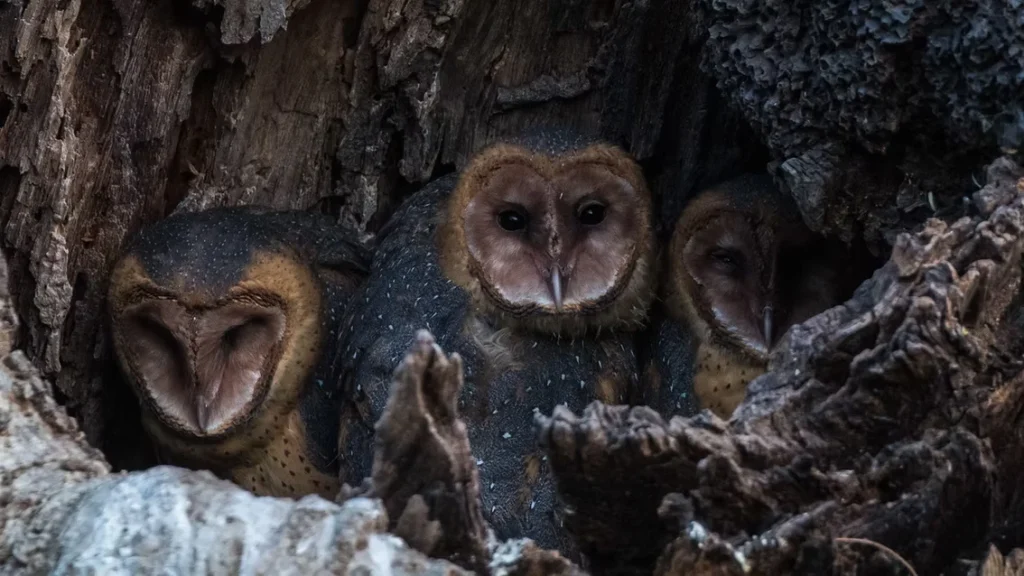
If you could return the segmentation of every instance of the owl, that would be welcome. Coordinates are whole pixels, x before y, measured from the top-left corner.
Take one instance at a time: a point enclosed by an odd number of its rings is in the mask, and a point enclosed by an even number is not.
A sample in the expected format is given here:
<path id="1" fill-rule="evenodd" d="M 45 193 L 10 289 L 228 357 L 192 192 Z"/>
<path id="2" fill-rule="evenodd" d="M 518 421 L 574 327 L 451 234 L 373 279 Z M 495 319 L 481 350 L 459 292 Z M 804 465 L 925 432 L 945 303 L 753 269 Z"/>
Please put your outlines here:
<path id="1" fill-rule="evenodd" d="M 546 459 L 537 447 L 533 424 L 535 412 L 549 413 L 559 403 L 578 411 L 595 399 L 611 403 L 625 402 L 639 378 L 633 335 L 644 323 L 657 279 L 650 195 L 638 164 L 622 150 L 603 143 L 546 132 L 491 146 L 475 156 L 459 174 L 439 178 L 408 199 L 381 231 L 370 274 L 347 325 L 344 352 L 347 386 L 365 420 L 341 433 L 350 442 L 341 448 L 342 459 L 358 460 L 372 445 L 372 427 L 386 403 L 392 373 L 420 329 L 428 329 L 443 349 L 462 355 L 466 381 L 459 402 L 480 476 L 484 515 L 500 539 L 530 537 L 541 545 L 575 554 L 565 533 Z M 345 482 L 353 483 L 370 473 L 368 461 Z"/>
<path id="2" fill-rule="evenodd" d="M 816 235 L 807 228 L 793 200 L 775 187 L 769 175 L 745 175 L 703 191 L 688 203 L 676 224 L 668 246 L 660 295 L 666 318 L 655 327 L 653 359 L 645 374 L 645 402 L 665 414 L 691 414 L 704 407 L 726 419 L 744 398 L 747 383 L 766 371 L 770 351 L 790 327 L 842 302 L 851 295 L 855 287 L 854 264 L 844 246 Z"/>
<path id="3" fill-rule="evenodd" d="M 344 408 L 336 369 L 337 335 L 347 302 L 364 281 L 369 269 L 369 251 L 345 230 L 319 215 L 296 211 L 277 212 L 253 207 L 238 207 L 171 216 L 140 232 L 114 266 L 108 296 L 108 313 L 114 351 L 123 375 L 141 404 L 143 425 L 163 460 L 176 465 L 209 470 L 260 495 L 296 497 L 313 493 L 333 498 L 338 489 L 337 437 Z"/>

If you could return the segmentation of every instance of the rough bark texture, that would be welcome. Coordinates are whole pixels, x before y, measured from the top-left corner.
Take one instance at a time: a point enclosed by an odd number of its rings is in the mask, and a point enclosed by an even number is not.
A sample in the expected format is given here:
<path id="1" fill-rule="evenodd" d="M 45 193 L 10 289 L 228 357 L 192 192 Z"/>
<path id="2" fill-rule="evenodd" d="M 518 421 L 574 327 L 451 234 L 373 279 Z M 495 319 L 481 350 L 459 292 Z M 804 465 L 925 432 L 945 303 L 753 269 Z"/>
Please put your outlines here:
<path id="1" fill-rule="evenodd" d="M 287 2 L 225 2 L 223 9 L 211 9 L 212 20 L 183 0 L 120 2 L 105 0 L 20 0 L 0 5 L 0 135 L 0 242 L 11 263 L 11 287 L 24 328 L 20 343 L 55 385 L 95 445 L 103 438 L 103 381 L 96 359 L 106 356 L 100 322 L 109 269 L 127 236 L 183 204 L 183 209 L 243 202 L 305 208 L 332 194 L 331 164 L 345 90 L 343 77 L 346 46 L 354 43 L 360 7 L 356 1 L 320 1 L 292 14 L 285 32 L 280 8 Z M 261 38 L 270 43 L 237 45 L 255 34 L 257 20 Z"/>
<path id="2" fill-rule="evenodd" d="M 5 260 L 0 256 L 0 357 L 4 357 L 12 351 L 15 333 L 18 327 L 18 322 L 17 315 L 12 306 L 8 288 L 8 271 Z"/>
<path id="3" fill-rule="evenodd" d="M 139 574 L 146 573 L 211 574 L 344 574 L 464 574 L 454 565 L 430 559 L 407 547 L 400 539 L 385 533 L 388 519 L 381 502 L 358 497 L 339 506 L 312 495 L 299 501 L 257 497 L 208 473 L 164 467 L 128 474 L 113 474 L 99 452 L 87 444 L 75 421 L 54 401 L 51 390 L 23 353 L 14 351 L 0 366 L 0 505 L 0 574 Z"/>
<path id="4" fill-rule="evenodd" d="M 770 372 L 751 383 L 747 398 L 728 423 L 706 412 L 689 419 L 678 417 L 667 423 L 647 407 L 613 407 L 594 403 L 579 417 L 562 409 L 541 420 L 541 438 L 547 447 L 562 495 L 577 513 L 567 520 L 585 550 L 609 571 L 648 573 L 657 560 L 657 574 L 854 574 L 868 566 L 891 574 L 900 569 L 893 557 L 872 547 L 833 540 L 842 536 L 867 539 L 889 546 L 923 574 L 936 574 L 998 537 L 1006 547 L 1024 544 L 1020 523 L 1022 455 L 1019 425 L 1024 363 L 1005 343 L 1020 343 L 1018 316 L 1024 229 L 1024 170 L 1002 158 L 988 168 L 988 185 L 973 197 L 981 217 L 961 219 L 951 224 L 932 219 L 920 233 L 901 236 L 888 263 L 846 303 L 792 329 L 770 361 Z"/>
<path id="5" fill-rule="evenodd" d="M 396 370 L 394 384 L 385 410 L 375 427 L 373 472 L 365 496 L 382 499 L 392 521 L 392 529 L 417 549 L 427 554 L 448 558 L 465 567 L 480 571 L 487 565 L 489 533 L 481 509 L 479 479 L 464 423 L 458 417 L 457 403 L 463 380 L 462 362 L 458 355 L 447 358 L 428 332 L 420 331 L 410 353 Z"/>
<path id="6" fill-rule="evenodd" d="M 296 501 L 257 497 L 207 473 L 164 467 L 123 475 L 111 475 L 99 452 L 87 445 L 75 422 L 64 413 L 23 353 L 9 355 L 0 374 L 0 450 L 4 455 L 0 467 L 0 573 L 84 573 L 129 574 L 167 572 L 178 573 L 233 574 L 277 573 L 308 574 L 326 570 L 332 573 L 411 573 L 461 574 L 456 566 L 428 559 L 386 533 L 387 517 L 379 501 L 355 498 L 341 507 L 314 496 Z"/>
<path id="7" fill-rule="evenodd" d="M 381 499 L 391 520 L 390 529 L 416 549 L 433 557 L 448 559 L 478 573 L 564 576 L 586 574 L 557 552 L 541 549 L 528 539 L 497 542 L 489 528 L 481 510 L 479 477 L 476 460 L 471 452 L 465 423 L 459 418 L 457 404 L 463 384 L 463 365 L 458 353 L 447 357 L 428 331 L 419 331 L 412 348 L 397 368 L 386 408 L 375 428 L 373 475 L 358 489 L 346 487 L 340 496 L 341 501 L 357 496 Z"/>
<path id="8" fill-rule="evenodd" d="M 53 398 L 52 389 L 24 354 L 16 350 L 0 363 L 0 574 L 131 574 L 154 573 L 201 574 L 470 574 L 452 563 L 428 558 L 385 530 L 389 523 L 384 501 L 362 497 L 349 498 L 339 506 L 312 495 L 299 501 L 255 496 L 211 474 L 164 466 L 141 472 L 113 474 L 100 453 L 89 445 L 76 423 Z M 486 529 L 478 513 L 475 538 L 468 538 L 466 526 L 458 526 L 458 514 L 436 509 L 444 532 L 421 529 L 428 516 L 407 505 L 397 523 L 414 544 L 428 542 L 431 534 L 440 536 L 427 546 L 431 551 L 465 561 L 482 574 L 551 576 L 584 574 L 558 554 L 538 549 L 529 541 L 493 543 L 483 551 L 479 531 Z M 436 368 L 431 381 L 452 386 L 457 396 L 461 365 L 447 360 L 431 339 L 426 347 L 413 350 L 395 389 L 422 392 L 414 380 Z M 476 472 L 469 452 L 455 452 L 454 469 Z M 436 497 L 445 479 L 415 485 L 426 497 Z M 419 461 L 422 468 L 438 470 L 437 462 Z M 408 498 L 410 493 L 391 489 L 389 495 Z M 394 445 L 381 453 L 394 454 Z M 422 495 L 411 498 L 424 503 Z M 383 491 L 394 486 L 382 483 Z"/>
<path id="9" fill-rule="evenodd" d="M 762 168 L 767 158 L 739 119 L 715 97 L 711 79 L 699 70 L 705 25 L 694 1 L 493 0 L 489 2 L 406 0 L 14 0 L 0 3 L 0 181 L 0 247 L 11 263 L 11 288 L 23 325 L 18 344 L 55 383 L 57 392 L 95 444 L 108 446 L 113 436 L 131 436 L 131 426 L 104 418 L 118 391 L 99 367 L 109 354 L 100 322 L 109 268 L 128 235 L 170 212 L 224 204 L 255 203 L 281 207 L 317 207 L 372 232 L 415 184 L 460 165 L 480 145 L 531 124 L 556 122 L 608 137 L 632 150 L 643 161 L 662 204 L 662 222 L 669 223 L 693 189 L 743 168 Z M 125 401 L 119 419 L 131 419 Z"/>
<path id="10" fill-rule="evenodd" d="M 929 212 L 927 194 L 942 208 L 955 208 L 981 167 L 996 155 L 997 147 L 1021 148 L 1024 141 L 1024 8 L 1019 3 L 985 0 L 974 2 L 911 0 L 874 1 L 826 0 L 700 0 L 709 30 L 705 67 L 713 72 L 723 93 L 761 133 L 781 166 L 779 176 L 797 198 L 811 227 L 850 238 L 863 233 L 870 241 L 895 240 L 896 233 Z"/>

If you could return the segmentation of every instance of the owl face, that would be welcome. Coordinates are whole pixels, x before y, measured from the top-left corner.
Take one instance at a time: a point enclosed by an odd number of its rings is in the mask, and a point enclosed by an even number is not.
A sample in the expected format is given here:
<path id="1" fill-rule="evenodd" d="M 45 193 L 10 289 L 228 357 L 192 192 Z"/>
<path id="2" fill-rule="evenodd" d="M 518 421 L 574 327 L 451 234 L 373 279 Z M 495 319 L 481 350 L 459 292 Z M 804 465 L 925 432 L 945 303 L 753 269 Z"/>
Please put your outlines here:
<path id="1" fill-rule="evenodd" d="M 704 329 L 705 336 L 758 360 L 765 360 L 772 347 L 788 328 L 807 319 L 841 301 L 839 274 L 842 263 L 829 259 L 835 253 L 833 245 L 816 236 L 804 225 L 794 204 L 763 180 L 734 188 L 728 186 L 703 193 L 685 211 L 677 226 L 670 249 L 670 276 L 677 289 L 685 293 L 693 309 L 691 314 Z"/>
<path id="2" fill-rule="evenodd" d="M 217 245 L 208 234 L 198 233 L 191 242 L 183 234 L 176 243 L 150 242 L 149 247 L 129 253 L 115 266 L 108 300 L 115 351 L 129 383 L 162 432 L 170 432 L 179 437 L 210 440 L 227 438 L 253 419 L 275 409 L 295 405 L 301 384 L 312 370 L 320 346 L 320 288 L 313 271 L 294 254 L 282 249 L 266 250 Z"/>
<path id="3" fill-rule="evenodd" d="M 551 157 L 504 145 L 485 152 L 466 169 L 449 206 L 447 228 L 442 234 L 442 261 L 451 278 L 471 291 L 477 306 L 497 316 L 532 324 L 543 331 L 574 332 L 602 326 L 627 326 L 641 322 L 650 301 L 650 262 L 653 250 L 650 231 L 650 197 L 637 165 L 618 149 L 600 145 L 559 157 Z"/>

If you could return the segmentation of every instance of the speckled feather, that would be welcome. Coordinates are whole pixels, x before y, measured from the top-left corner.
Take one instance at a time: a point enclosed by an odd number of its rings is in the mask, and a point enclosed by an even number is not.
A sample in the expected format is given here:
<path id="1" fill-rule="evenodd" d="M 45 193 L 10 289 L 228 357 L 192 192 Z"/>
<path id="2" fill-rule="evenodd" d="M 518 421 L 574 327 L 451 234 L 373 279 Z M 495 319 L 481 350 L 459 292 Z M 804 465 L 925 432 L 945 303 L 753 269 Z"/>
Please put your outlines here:
<path id="1" fill-rule="evenodd" d="M 644 341 L 646 345 L 640 354 L 644 372 L 641 385 L 632 397 L 631 404 L 649 406 L 666 418 L 674 416 L 691 416 L 700 411 L 701 407 L 694 389 L 694 379 L 696 363 L 695 352 L 695 337 L 684 325 L 667 317 L 663 309 L 656 305 L 651 314 L 652 321 Z"/>
<path id="2" fill-rule="evenodd" d="M 321 342 L 336 342 L 346 303 L 369 269 L 369 251 L 344 229 L 321 215 L 296 211 L 277 212 L 258 207 L 234 207 L 172 216 L 147 229 L 131 243 L 125 255 L 136 257 L 153 283 L 172 289 L 186 298 L 216 299 L 241 280 L 257 251 L 294 257 L 313 270 L 320 284 Z M 216 445 L 191 445 L 187 439 L 174 438 L 159 451 L 170 461 L 194 467 L 208 468 L 259 494 L 298 496 L 314 492 L 332 498 L 338 487 L 337 435 L 342 414 L 342 395 L 335 369 L 338 364 L 335 347 L 320 347 L 315 357 L 319 359 L 300 390 L 296 409 L 286 414 L 255 415 L 240 434 L 248 436 L 241 453 L 225 457 Z"/>
<path id="3" fill-rule="evenodd" d="M 418 329 L 427 328 L 446 352 L 458 352 L 464 360 L 466 382 L 460 401 L 460 411 L 468 426 L 471 445 L 479 468 L 485 516 L 500 538 L 529 536 L 545 547 L 557 548 L 570 555 L 576 554 L 556 515 L 556 498 L 553 481 L 535 438 L 534 411 L 549 414 L 558 403 L 578 412 L 594 398 L 614 403 L 626 402 L 629 389 L 636 386 L 638 365 L 630 336 L 611 334 L 601 339 L 562 340 L 496 329 L 470 311 L 468 294 L 441 274 L 435 236 L 447 198 L 457 183 L 454 175 L 438 179 L 408 200 L 396 213 L 378 247 L 370 275 L 351 318 L 346 323 L 344 353 L 348 396 L 358 399 L 359 409 L 365 416 L 361 425 L 352 425 L 342 451 L 348 474 L 345 480 L 353 485 L 369 474 L 372 427 L 386 403 L 393 371 L 411 345 Z"/>

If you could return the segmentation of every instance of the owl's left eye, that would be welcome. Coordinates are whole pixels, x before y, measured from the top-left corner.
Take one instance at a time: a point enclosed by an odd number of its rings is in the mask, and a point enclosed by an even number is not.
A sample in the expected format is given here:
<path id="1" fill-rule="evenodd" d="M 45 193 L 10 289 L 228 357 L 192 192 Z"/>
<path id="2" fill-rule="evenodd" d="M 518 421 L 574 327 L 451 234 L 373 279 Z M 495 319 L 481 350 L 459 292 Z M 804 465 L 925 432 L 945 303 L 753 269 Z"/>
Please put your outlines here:
<path id="1" fill-rule="evenodd" d="M 527 224 L 527 217 L 525 213 L 518 210 L 511 209 L 505 210 L 498 214 L 498 223 L 504 230 L 512 232 L 521 230 L 525 228 Z"/>
<path id="2" fill-rule="evenodd" d="M 599 224 L 605 219 L 606 209 L 604 205 L 597 203 L 591 203 L 583 206 L 578 213 L 578 218 L 581 223 L 588 226 L 593 226 Z"/>
<path id="3" fill-rule="evenodd" d="M 728 270 L 733 271 L 739 269 L 743 263 L 743 257 L 737 250 L 718 248 L 711 252 L 711 256 L 719 266 Z"/>

